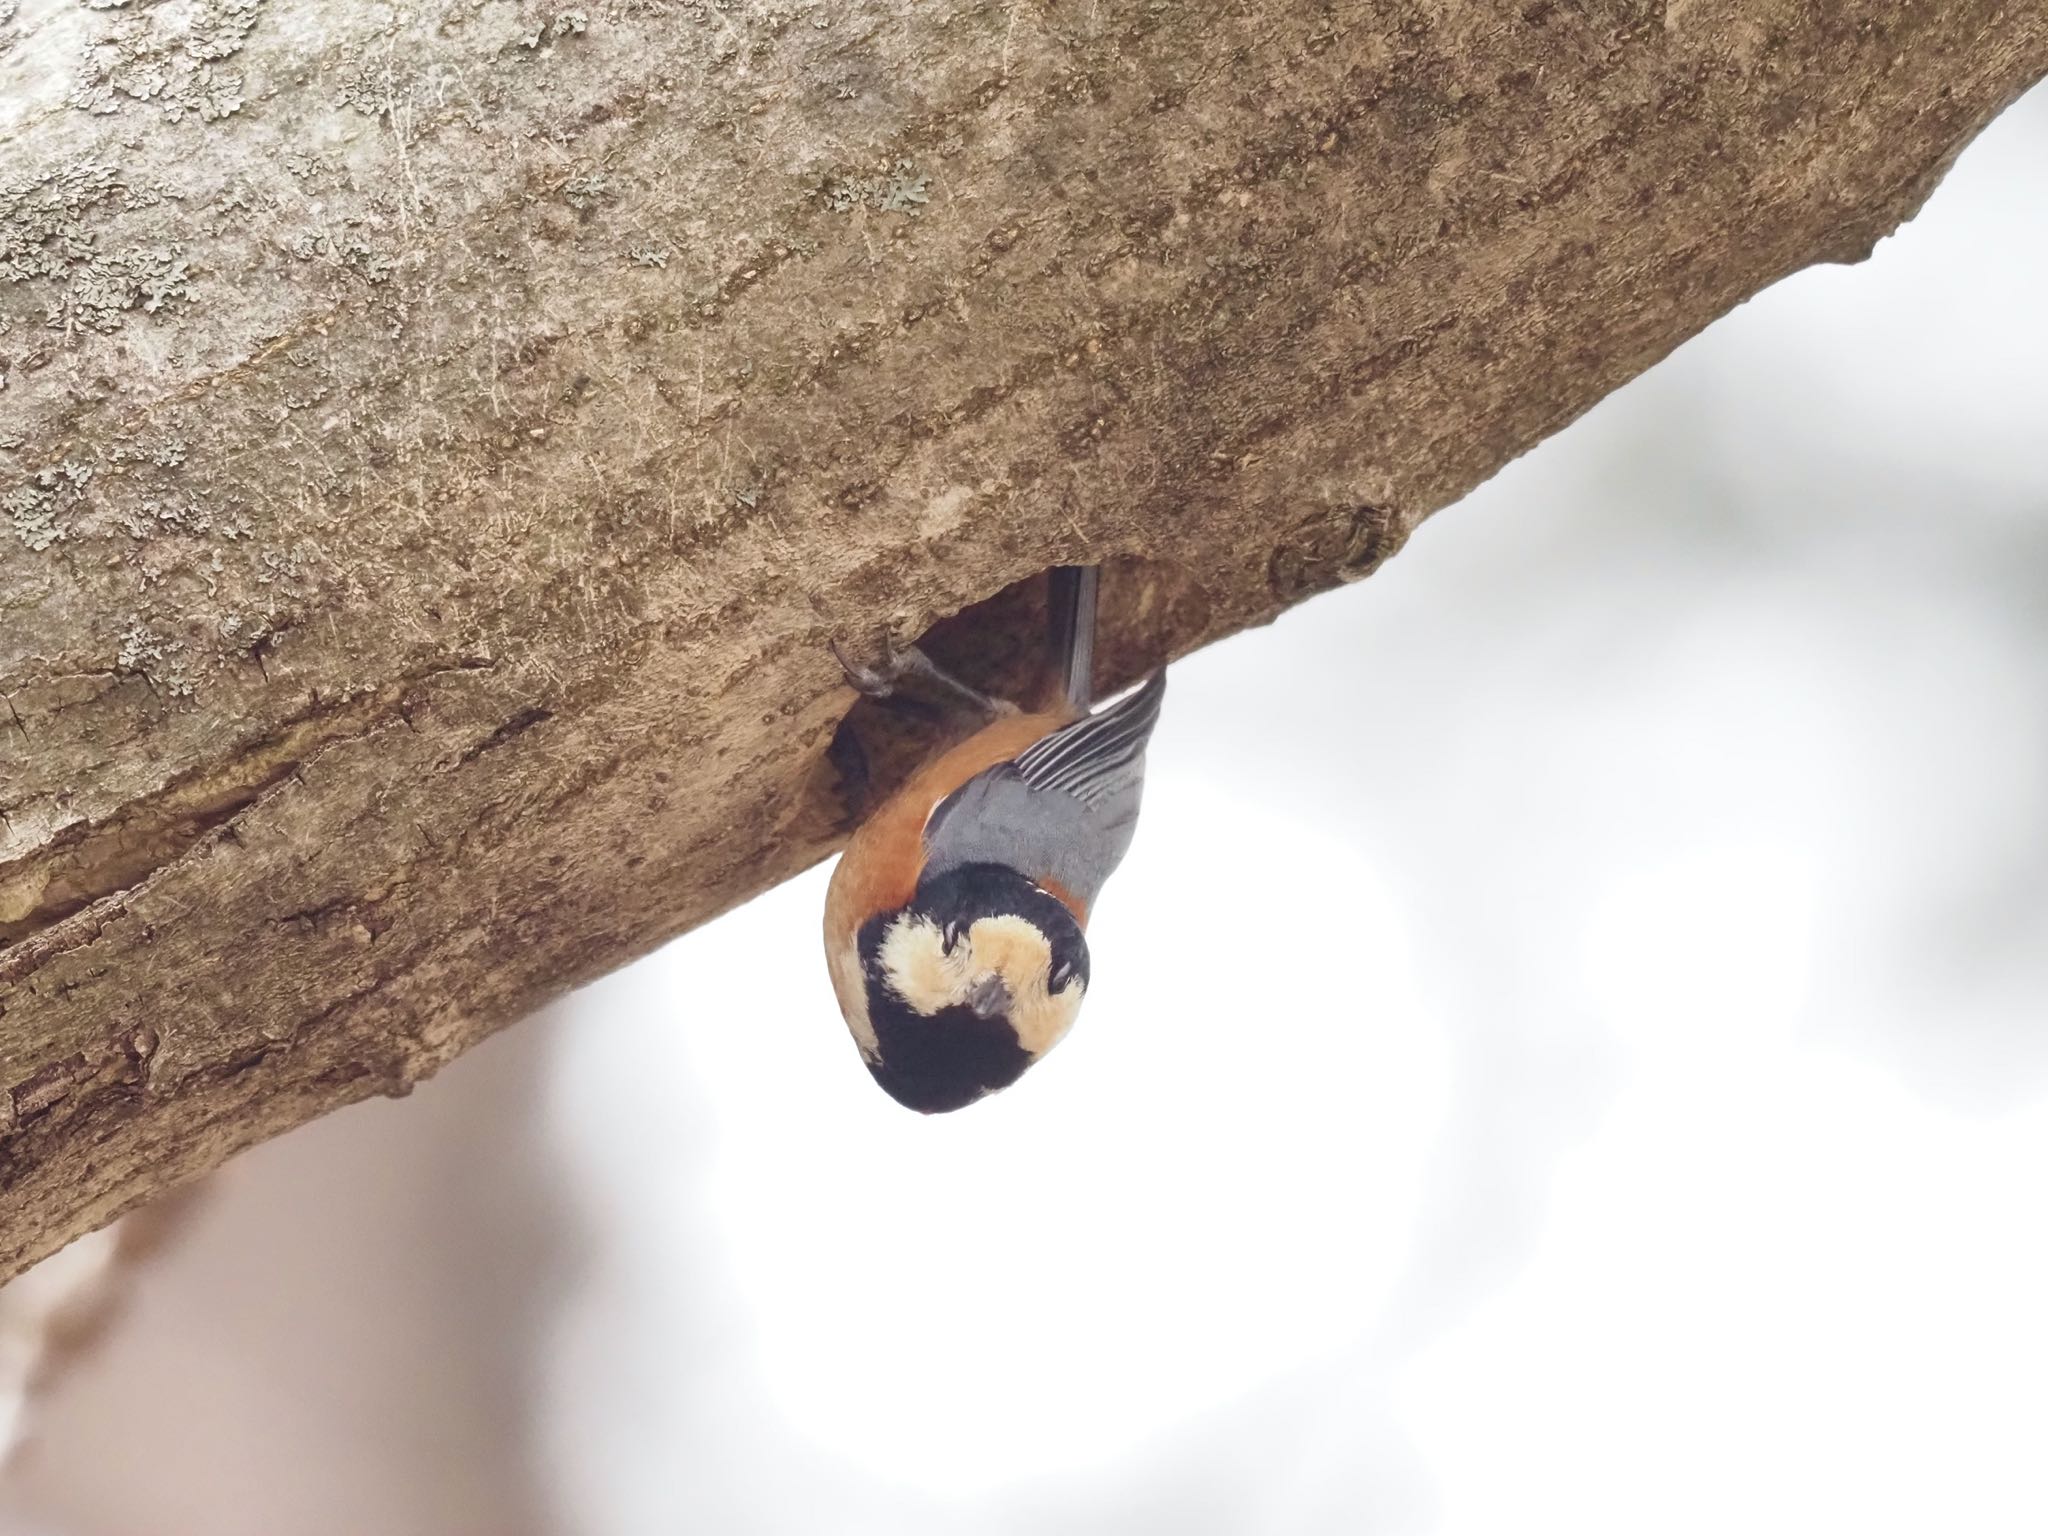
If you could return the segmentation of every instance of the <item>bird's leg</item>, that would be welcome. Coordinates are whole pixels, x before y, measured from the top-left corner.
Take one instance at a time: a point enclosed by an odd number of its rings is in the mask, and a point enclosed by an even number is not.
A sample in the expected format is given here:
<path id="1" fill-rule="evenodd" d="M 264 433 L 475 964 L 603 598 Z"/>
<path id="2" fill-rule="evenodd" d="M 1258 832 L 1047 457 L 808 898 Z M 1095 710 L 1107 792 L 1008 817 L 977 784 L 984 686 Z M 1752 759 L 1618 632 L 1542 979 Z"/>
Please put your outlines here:
<path id="1" fill-rule="evenodd" d="M 1018 707 L 1010 701 L 993 696 L 976 689 L 938 665 L 920 648 L 914 645 L 892 655 L 892 665 L 898 669 L 898 676 L 911 675 L 921 678 L 987 716 L 993 717 L 1020 713 Z"/>
<path id="2" fill-rule="evenodd" d="M 850 660 L 835 639 L 830 643 L 849 684 L 868 698 L 885 699 L 895 695 L 899 684 L 905 677 L 917 677 L 988 717 L 1018 714 L 1017 705 L 981 692 L 936 664 L 923 650 L 914 645 L 892 651 L 879 669 L 863 666 Z"/>

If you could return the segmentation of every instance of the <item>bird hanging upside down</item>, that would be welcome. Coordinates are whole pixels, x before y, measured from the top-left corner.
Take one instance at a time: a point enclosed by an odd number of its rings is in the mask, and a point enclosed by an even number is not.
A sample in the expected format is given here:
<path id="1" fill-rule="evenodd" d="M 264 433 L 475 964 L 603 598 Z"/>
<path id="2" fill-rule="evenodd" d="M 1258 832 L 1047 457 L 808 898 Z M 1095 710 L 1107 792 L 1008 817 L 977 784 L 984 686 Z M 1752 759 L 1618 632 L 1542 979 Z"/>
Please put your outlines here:
<path id="1" fill-rule="evenodd" d="M 1090 979 L 1084 930 L 1091 905 L 1129 847 L 1139 812 L 1146 745 L 1157 721 L 1165 684 L 1164 671 L 1100 713 L 1090 714 L 1098 567 L 1059 567 L 1050 575 L 1050 647 L 1056 690 L 1048 707 L 1027 714 L 950 679 L 914 648 L 881 674 L 847 666 L 849 681 L 866 694 L 887 694 L 904 673 L 919 673 L 989 716 L 983 728 L 923 766 L 857 829 L 834 871 L 826 902 L 825 939 L 834 992 L 864 1060 L 879 1084 L 903 1105 L 928 1114 L 956 1110 L 1012 1083 L 1062 1038 L 1074 1022 Z"/>

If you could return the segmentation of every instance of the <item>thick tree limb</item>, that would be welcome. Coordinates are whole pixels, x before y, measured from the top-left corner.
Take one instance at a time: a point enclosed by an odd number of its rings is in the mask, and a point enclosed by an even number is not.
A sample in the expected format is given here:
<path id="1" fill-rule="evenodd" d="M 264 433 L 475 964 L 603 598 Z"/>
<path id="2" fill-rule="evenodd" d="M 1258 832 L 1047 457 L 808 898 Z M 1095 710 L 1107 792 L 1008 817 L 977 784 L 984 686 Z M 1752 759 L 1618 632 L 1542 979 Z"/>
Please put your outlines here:
<path id="1" fill-rule="evenodd" d="M 1306 4 L 617 0 L 586 12 L 460 1 L 420 16 L 373 4 L 227 0 L 112 10 L 0 0 L 0 1145 L 0 1270 L 9 1271 L 248 1144 L 369 1092 L 398 1092 L 491 1029 L 816 860 L 846 822 L 825 752 L 849 701 L 826 641 L 904 637 L 1057 561 L 1115 560 L 1109 662 L 1127 674 L 1374 567 L 1412 527 L 1761 286 L 1811 261 L 1854 259 L 1913 210 L 1967 138 L 2048 65 L 2048 16 L 1988 0 Z M 999 650 L 996 611 L 954 626 L 956 653 Z M 821 970 L 818 1028 L 837 1029 Z"/>

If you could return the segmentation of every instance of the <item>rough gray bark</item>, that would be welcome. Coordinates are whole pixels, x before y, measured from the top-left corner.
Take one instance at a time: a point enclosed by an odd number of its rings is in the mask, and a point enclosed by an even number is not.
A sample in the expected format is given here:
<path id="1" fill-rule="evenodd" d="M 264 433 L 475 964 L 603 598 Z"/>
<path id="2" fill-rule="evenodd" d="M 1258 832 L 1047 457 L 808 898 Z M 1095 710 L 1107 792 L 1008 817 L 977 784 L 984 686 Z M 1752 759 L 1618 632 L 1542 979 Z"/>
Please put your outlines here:
<path id="1" fill-rule="evenodd" d="M 491 1029 L 820 858 L 846 825 L 826 747 L 849 701 L 825 641 L 908 637 L 1056 561 L 1113 561 L 1111 663 L 1127 674 L 1373 568 L 1415 525 L 1759 287 L 1811 261 L 1855 259 L 1915 208 L 1963 142 L 2048 65 L 2048 16 L 1988 0 L 1234 3 L 1219 0 L 619 1 L 582 10 L 460 0 L 419 13 L 353 0 L 0 1 L 0 1164 L 0 1273 L 9 1271 L 250 1143 L 367 1093 L 400 1091 Z M 949 642 L 969 663 L 998 647 L 1003 609 L 956 624 Z M 838 1029 L 821 967 L 818 1028 Z"/>

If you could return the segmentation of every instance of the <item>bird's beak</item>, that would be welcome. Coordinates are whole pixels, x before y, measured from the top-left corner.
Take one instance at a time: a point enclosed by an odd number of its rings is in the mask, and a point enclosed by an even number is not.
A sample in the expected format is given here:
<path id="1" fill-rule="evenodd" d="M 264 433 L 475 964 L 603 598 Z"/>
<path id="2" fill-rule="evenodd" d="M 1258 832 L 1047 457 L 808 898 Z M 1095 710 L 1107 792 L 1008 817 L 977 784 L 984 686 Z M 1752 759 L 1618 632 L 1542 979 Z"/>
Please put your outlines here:
<path id="1" fill-rule="evenodd" d="M 977 981 L 968 994 L 967 1004 L 978 1017 L 987 1019 L 1006 1014 L 1012 1001 L 1010 990 L 999 975 L 992 973 Z"/>

